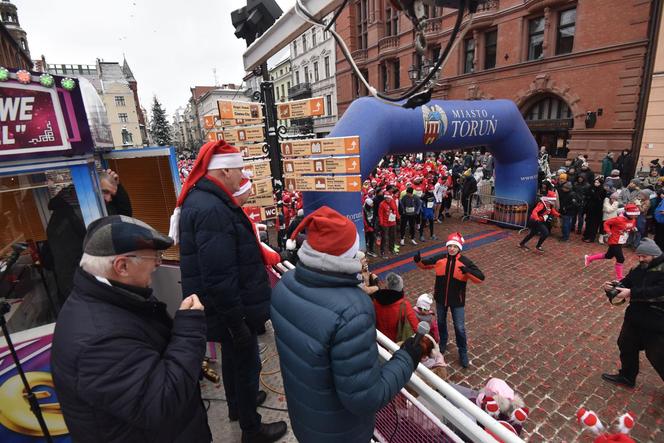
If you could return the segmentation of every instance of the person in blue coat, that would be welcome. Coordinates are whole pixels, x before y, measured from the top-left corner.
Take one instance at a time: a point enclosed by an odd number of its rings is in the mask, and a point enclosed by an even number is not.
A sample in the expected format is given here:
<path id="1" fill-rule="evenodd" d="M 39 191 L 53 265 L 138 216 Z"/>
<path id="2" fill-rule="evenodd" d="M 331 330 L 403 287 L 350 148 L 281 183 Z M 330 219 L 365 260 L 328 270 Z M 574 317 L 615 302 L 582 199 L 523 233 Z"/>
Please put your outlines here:
<path id="1" fill-rule="evenodd" d="M 269 303 L 271 290 L 259 243 L 252 223 L 232 195 L 239 190 L 243 176 L 243 159 L 239 150 L 223 141 L 206 143 L 200 151 L 195 164 L 183 187 L 171 220 L 170 234 L 180 245 L 182 289 L 184 294 L 198 293 L 205 307 L 208 341 L 220 342 L 223 383 L 228 405 L 229 421 L 239 421 L 243 443 L 264 443 L 276 441 L 287 432 L 286 422 L 262 423 L 256 407 L 266 399 L 266 393 L 259 390 L 259 376 L 261 368 L 258 349 L 257 334 L 269 316 Z"/>
<path id="2" fill-rule="evenodd" d="M 384 366 L 379 363 L 376 339 L 375 312 L 371 300 L 359 287 L 361 266 L 358 256 L 359 238 L 354 224 L 347 218 L 324 205 L 305 218 L 293 235 L 302 229 L 307 229 L 307 237 L 298 252 L 299 260 L 295 270 L 286 273 L 272 292 L 271 315 L 292 428 L 297 440 L 304 443 L 360 442 L 367 443 L 373 435 L 376 412 L 383 407 L 405 386 L 421 357 L 421 348 L 413 338 L 408 339 Z"/>

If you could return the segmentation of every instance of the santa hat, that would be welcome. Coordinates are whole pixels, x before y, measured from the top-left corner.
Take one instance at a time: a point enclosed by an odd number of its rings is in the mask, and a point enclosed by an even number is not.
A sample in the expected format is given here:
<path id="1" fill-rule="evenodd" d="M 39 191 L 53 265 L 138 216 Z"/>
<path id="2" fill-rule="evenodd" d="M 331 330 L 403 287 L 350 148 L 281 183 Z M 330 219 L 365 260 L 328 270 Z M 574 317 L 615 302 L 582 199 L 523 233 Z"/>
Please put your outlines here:
<path id="1" fill-rule="evenodd" d="M 176 203 L 176 207 L 171 217 L 170 221 L 169 236 L 174 239 L 174 243 L 177 244 L 179 239 L 179 220 L 181 211 L 181 207 L 190 190 L 195 186 L 197 182 L 207 174 L 208 170 L 217 169 L 223 169 L 242 168 L 244 164 L 241 152 L 236 148 L 230 145 L 223 140 L 205 143 L 200 150 L 195 162 L 189 175 L 183 186 Z M 231 193 L 222 186 L 222 189 L 232 198 Z"/>
<path id="2" fill-rule="evenodd" d="M 617 427 L 620 433 L 627 434 L 633 429 L 635 422 L 635 417 L 632 413 L 628 412 L 618 417 L 617 422 L 618 420 Z"/>
<path id="3" fill-rule="evenodd" d="M 252 183 L 250 179 L 252 178 L 253 174 L 249 171 L 243 170 L 243 178 L 240 184 L 239 190 L 233 194 L 233 197 L 238 197 L 242 195 L 251 190 Z"/>
<path id="4" fill-rule="evenodd" d="M 640 211 L 636 205 L 632 203 L 628 203 L 624 208 L 626 216 L 627 215 L 634 216 L 638 216 L 640 215 Z"/>
<path id="5" fill-rule="evenodd" d="M 511 414 L 510 418 L 512 422 L 516 423 L 521 424 L 526 421 L 529 415 L 529 409 L 526 407 L 519 407 L 521 408 L 516 408 Z"/>
<path id="6" fill-rule="evenodd" d="M 336 211 L 326 206 L 323 206 L 318 209 L 307 216 L 302 221 L 296 228 L 287 244 L 287 249 L 294 249 L 294 243 L 297 236 L 303 229 L 307 229 L 307 235 L 306 242 L 316 251 L 325 254 L 347 258 L 354 258 L 359 249 L 359 237 L 354 223 L 347 218 Z"/>
<path id="7" fill-rule="evenodd" d="M 449 235 L 446 244 L 446 246 L 455 245 L 461 250 L 463 249 L 463 245 L 465 241 L 461 233 L 457 232 Z"/>
<path id="8" fill-rule="evenodd" d="M 500 409 L 497 401 L 492 397 L 488 396 L 483 398 L 482 404 L 482 408 L 490 415 L 497 419 L 500 414 Z"/>
<path id="9" fill-rule="evenodd" d="M 552 204 L 556 202 L 557 198 L 557 197 L 554 191 L 548 191 L 546 195 L 541 197 L 541 199 L 544 203 L 548 203 Z"/>
<path id="10" fill-rule="evenodd" d="M 603 431 L 604 427 L 599 419 L 598 415 L 593 411 L 587 410 L 584 408 L 580 408 L 576 413 L 578 423 L 581 424 L 584 429 L 588 429 L 597 434 Z"/>
<path id="11" fill-rule="evenodd" d="M 388 199 L 392 199 L 393 197 L 392 193 L 390 192 L 385 192 L 384 195 L 384 197 Z"/>

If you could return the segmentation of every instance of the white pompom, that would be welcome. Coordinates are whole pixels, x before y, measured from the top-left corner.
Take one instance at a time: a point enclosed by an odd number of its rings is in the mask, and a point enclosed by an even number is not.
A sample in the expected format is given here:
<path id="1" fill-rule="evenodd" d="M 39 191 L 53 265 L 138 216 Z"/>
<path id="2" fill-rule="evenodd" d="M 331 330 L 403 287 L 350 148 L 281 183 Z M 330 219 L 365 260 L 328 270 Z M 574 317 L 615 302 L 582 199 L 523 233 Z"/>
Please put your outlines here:
<path id="1" fill-rule="evenodd" d="M 170 218 L 169 235 L 174 241 L 174 245 L 179 243 L 179 223 L 181 212 L 181 207 L 176 207 L 173 213 Z"/>
<path id="2" fill-rule="evenodd" d="M 296 240 L 292 239 L 288 239 L 286 243 L 286 249 L 289 250 L 294 250 L 298 247 L 297 246 Z"/>

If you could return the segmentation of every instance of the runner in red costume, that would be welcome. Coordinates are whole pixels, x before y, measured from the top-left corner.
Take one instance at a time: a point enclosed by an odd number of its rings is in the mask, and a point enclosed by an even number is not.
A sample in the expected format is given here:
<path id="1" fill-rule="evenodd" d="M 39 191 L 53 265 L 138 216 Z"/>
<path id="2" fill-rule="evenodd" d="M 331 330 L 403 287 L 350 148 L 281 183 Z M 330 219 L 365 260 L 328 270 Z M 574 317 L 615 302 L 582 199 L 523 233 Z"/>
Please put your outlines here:
<path id="1" fill-rule="evenodd" d="M 594 261 L 598 260 L 616 258 L 615 269 L 616 280 L 623 280 L 623 264 L 625 260 L 622 249 L 622 245 L 626 243 L 630 232 L 636 230 L 636 218 L 641 214 L 638 208 L 634 203 L 630 203 L 625 206 L 623 214 L 617 216 L 607 220 L 604 223 L 604 230 L 609 236 L 607 241 L 608 249 L 605 254 L 600 253 L 592 255 L 584 255 L 584 263 L 586 267 Z"/>

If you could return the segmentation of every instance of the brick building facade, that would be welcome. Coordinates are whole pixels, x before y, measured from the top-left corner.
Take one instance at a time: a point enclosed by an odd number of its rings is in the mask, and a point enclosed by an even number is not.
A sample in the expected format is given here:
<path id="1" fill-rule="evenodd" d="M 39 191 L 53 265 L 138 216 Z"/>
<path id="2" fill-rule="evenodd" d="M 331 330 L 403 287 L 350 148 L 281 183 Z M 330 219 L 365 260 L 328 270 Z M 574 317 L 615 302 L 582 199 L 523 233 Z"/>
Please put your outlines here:
<path id="1" fill-rule="evenodd" d="M 648 31 L 652 0 L 490 0 L 480 7 L 462 41 L 457 44 L 436 80 L 433 97 L 439 99 L 511 99 L 519 106 L 538 143 L 547 146 L 552 156 L 560 159 L 586 152 L 595 167 L 607 152 L 633 147 L 646 54 L 649 48 Z M 354 0 L 337 20 L 337 30 L 348 44 L 358 65 L 373 86 L 389 93 L 403 92 L 411 85 L 414 77 L 423 77 L 448 40 L 456 17 L 456 9 L 430 8 L 426 27 L 427 53 L 419 57 L 414 49 L 412 24 L 404 15 L 393 10 L 388 0 Z M 343 112 L 357 96 L 367 95 L 338 49 L 337 64 L 338 111 Z"/>

